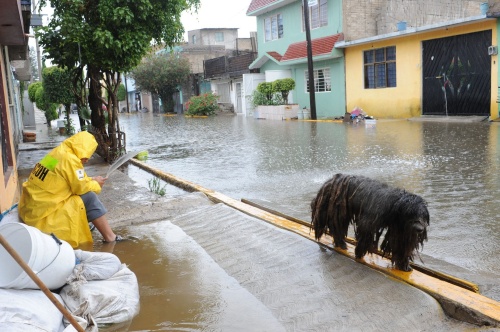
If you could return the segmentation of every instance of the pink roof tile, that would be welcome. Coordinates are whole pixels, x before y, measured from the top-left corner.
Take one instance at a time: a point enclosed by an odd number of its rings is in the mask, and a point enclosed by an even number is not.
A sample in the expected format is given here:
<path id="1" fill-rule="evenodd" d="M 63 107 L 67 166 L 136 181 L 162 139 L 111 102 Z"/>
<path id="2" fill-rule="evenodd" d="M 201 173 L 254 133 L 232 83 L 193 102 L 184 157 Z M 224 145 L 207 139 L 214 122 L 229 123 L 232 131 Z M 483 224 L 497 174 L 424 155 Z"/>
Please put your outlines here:
<path id="1" fill-rule="evenodd" d="M 248 9 L 247 10 L 247 14 L 264 7 L 268 5 L 272 4 L 279 1 L 280 0 L 252 0 L 252 2 L 250 4 Z"/>
<path id="2" fill-rule="evenodd" d="M 315 39 L 311 41 L 312 47 L 312 53 L 313 57 L 315 56 L 327 54 L 331 53 L 337 41 L 343 41 L 343 34 L 342 33 L 334 35 Z M 301 41 L 290 45 L 283 56 L 280 61 L 287 61 L 299 59 L 307 57 L 307 41 Z"/>
<path id="3" fill-rule="evenodd" d="M 278 52 L 270 51 L 272 52 L 267 52 L 268 55 L 272 57 L 278 61 L 281 61 L 282 57 L 283 56 L 278 53 Z"/>

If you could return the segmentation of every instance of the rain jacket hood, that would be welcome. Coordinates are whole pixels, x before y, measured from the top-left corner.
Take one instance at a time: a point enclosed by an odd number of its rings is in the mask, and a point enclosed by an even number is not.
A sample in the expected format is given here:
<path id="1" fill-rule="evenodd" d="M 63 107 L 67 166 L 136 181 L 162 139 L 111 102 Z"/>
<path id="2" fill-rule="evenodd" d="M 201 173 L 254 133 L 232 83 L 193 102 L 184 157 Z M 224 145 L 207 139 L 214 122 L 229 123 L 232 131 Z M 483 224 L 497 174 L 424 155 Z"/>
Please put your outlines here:
<path id="1" fill-rule="evenodd" d="M 95 151 L 97 147 L 97 143 L 93 135 L 86 131 L 82 131 L 63 141 L 63 143 L 67 148 L 72 150 L 75 155 L 80 159 L 84 158 L 88 159 L 92 156 Z"/>
<path id="2" fill-rule="evenodd" d="M 101 190 L 99 183 L 86 175 L 81 159 L 91 157 L 97 147 L 97 143 L 93 135 L 87 132 L 80 132 L 67 139 L 47 154 L 33 169 L 28 179 L 23 185 L 23 189 L 18 207 L 19 215 L 26 224 L 35 227 L 48 234 L 53 233 L 60 239 L 67 241 L 74 249 L 84 243 L 92 243 L 93 239 L 89 227 L 84 204 L 80 196 L 91 191 L 98 194 Z"/>

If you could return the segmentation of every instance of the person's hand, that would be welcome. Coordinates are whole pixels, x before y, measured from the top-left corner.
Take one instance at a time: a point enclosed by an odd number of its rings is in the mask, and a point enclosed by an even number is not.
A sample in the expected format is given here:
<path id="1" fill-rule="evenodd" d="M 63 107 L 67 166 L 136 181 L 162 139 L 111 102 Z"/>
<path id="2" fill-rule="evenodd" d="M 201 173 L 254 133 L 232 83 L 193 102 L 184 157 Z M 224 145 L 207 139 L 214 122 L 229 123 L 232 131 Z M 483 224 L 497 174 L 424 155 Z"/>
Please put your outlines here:
<path id="1" fill-rule="evenodd" d="M 107 179 L 108 178 L 105 178 L 101 176 L 95 176 L 97 177 L 93 177 L 92 179 L 98 182 L 101 188 L 102 188 L 104 184 Z"/>

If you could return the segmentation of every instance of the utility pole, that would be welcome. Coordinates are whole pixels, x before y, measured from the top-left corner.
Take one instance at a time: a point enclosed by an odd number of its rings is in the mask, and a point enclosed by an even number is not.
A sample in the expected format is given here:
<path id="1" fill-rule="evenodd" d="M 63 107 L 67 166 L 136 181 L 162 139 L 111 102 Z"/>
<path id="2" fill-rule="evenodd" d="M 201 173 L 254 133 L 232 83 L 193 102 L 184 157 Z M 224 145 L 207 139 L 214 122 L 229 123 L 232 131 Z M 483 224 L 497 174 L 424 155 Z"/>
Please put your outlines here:
<path id="1" fill-rule="evenodd" d="M 42 82 L 42 67 L 40 51 L 38 40 L 38 39 L 35 34 L 35 31 L 33 31 L 34 38 L 35 40 L 35 44 L 37 57 L 38 77 L 40 82 Z M 35 14 L 35 12 L 39 4 L 34 1 L 32 4 L 33 6 L 32 10 L 32 14 Z M 38 15 L 40 15 L 40 8 L 38 8 Z"/>
<path id="2" fill-rule="evenodd" d="M 313 120 L 317 120 L 316 110 L 315 95 L 314 73 L 313 69 L 312 48 L 310 32 L 309 11 L 309 5 L 313 6 L 318 4 L 318 0 L 303 0 L 304 16 L 305 27 L 306 37 L 307 53 L 308 63 L 308 71 L 309 85 L 308 83 L 310 97 L 311 119 Z"/>

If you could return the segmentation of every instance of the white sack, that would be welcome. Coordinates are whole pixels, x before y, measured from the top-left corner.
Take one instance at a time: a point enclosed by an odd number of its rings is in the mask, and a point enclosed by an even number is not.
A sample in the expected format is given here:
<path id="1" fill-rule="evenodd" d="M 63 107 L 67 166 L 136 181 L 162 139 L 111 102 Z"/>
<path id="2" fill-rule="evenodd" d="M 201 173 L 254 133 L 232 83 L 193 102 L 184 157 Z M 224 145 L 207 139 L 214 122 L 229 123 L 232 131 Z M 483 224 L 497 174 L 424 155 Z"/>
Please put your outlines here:
<path id="1" fill-rule="evenodd" d="M 77 280 L 85 281 L 96 280 L 103 280 L 111 277 L 121 269 L 121 263 L 118 257 L 112 253 L 100 252 L 92 252 L 79 250 L 75 250 L 75 254 L 77 261 L 77 265 L 76 265 L 72 275 L 68 279 L 68 284 Z"/>
<path id="2" fill-rule="evenodd" d="M 56 332 L 64 330 L 63 315 L 59 310 L 41 290 L 17 289 L 0 289 L 0 331 L 19 332 L 32 331 L 37 332 L 41 331 Z M 64 303 L 58 294 L 54 294 L 58 301 L 64 305 Z"/>
<path id="3" fill-rule="evenodd" d="M 125 322 L 131 320 L 139 311 L 139 292 L 137 279 L 134 273 L 123 264 L 118 272 L 108 279 L 104 280 L 89 280 L 86 284 L 79 281 L 72 282 L 62 288 L 60 294 L 64 301 L 67 307 L 74 315 L 87 318 L 87 320 L 92 319 L 99 325 L 104 324 L 111 324 Z"/>

